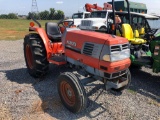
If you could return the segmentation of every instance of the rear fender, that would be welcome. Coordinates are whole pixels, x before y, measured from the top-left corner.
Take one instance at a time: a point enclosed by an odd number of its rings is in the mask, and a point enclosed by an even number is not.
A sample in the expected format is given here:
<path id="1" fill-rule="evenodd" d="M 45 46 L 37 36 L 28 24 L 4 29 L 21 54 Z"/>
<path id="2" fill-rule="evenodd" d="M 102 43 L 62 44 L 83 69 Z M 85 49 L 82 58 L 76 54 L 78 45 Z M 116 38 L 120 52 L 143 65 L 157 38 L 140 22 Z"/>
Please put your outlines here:
<path id="1" fill-rule="evenodd" d="M 43 28 L 35 27 L 30 27 L 29 30 L 32 31 L 36 31 L 40 36 L 43 41 L 43 43 L 44 43 L 47 54 L 47 59 L 51 58 L 52 54 L 52 46 L 48 37 L 45 30 Z"/>

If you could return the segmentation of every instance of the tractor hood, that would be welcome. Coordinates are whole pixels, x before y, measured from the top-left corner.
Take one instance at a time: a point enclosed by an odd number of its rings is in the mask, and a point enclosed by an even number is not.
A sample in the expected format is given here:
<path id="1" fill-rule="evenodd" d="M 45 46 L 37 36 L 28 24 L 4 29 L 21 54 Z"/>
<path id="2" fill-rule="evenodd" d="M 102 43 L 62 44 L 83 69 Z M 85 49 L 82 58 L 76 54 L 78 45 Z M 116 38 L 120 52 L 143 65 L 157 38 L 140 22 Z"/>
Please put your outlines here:
<path id="1" fill-rule="evenodd" d="M 67 45 L 67 41 L 70 41 L 74 43 L 76 45 L 72 47 L 78 47 L 79 49 L 82 48 L 83 44 L 86 42 L 90 42 L 98 44 L 100 44 L 104 45 L 105 44 L 111 46 L 109 45 L 114 45 L 128 43 L 128 40 L 125 38 L 112 35 L 108 34 L 100 33 L 92 31 L 76 30 L 71 30 L 71 28 L 67 30 L 64 37 L 65 37 L 65 42 Z"/>

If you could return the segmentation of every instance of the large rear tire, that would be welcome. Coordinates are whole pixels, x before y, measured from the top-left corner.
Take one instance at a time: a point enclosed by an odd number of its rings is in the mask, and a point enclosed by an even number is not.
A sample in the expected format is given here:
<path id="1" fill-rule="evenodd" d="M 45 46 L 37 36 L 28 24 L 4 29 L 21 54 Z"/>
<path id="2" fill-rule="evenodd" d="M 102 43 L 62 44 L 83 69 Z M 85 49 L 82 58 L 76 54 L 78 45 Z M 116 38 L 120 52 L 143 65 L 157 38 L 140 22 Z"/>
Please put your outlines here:
<path id="1" fill-rule="evenodd" d="M 43 42 L 39 35 L 35 33 L 31 33 L 31 34 L 26 35 L 24 39 L 24 55 L 26 64 L 29 74 L 33 77 L 38 78 L 44 76 L 47 72 L 49 68 L 49 62 L 47 60 L 47 56 L 45 47 Z"/>
<path id="2" fill-rule="evenodd" d="M 79 78 L 72 73 L 71 72 L 67 72 L 62 74 L 58 77 L 58 91 L 62 102 L 66 108 L 70 111 L 74 113 L 77 113 L 83 110 L 87 107 L 87 99 L 88 99 L 83 85 L 81 83 L 79 79 Z"/>

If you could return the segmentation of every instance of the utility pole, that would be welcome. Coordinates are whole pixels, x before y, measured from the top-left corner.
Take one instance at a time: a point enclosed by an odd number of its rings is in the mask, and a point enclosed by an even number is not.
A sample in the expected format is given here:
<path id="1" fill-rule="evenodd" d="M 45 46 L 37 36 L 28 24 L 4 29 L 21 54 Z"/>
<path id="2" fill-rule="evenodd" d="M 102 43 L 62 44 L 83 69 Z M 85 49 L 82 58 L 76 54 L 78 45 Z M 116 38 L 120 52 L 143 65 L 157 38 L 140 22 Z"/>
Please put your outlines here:
<path id="1" fill-rule="evenodd" d="M 32 6 L 31 11 L 32 13 L 36 13 L 37 15 L 38 11 L 38 8 L 36 0 L 32 0 Z"/>

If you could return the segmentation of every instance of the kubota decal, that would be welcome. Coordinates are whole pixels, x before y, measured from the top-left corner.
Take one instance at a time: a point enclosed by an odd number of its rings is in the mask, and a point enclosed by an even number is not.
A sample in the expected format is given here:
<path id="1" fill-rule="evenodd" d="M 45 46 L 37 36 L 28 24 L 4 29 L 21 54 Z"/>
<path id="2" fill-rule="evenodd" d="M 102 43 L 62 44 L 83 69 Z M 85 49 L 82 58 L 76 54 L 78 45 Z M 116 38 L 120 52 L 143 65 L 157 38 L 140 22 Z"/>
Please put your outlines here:
<path id="1" fill-rule="evenodd" d="M 71 41 L 67 40 L 67 44 L 71 45 L 72 46 L 76 46 L 76 42 Z"/>

